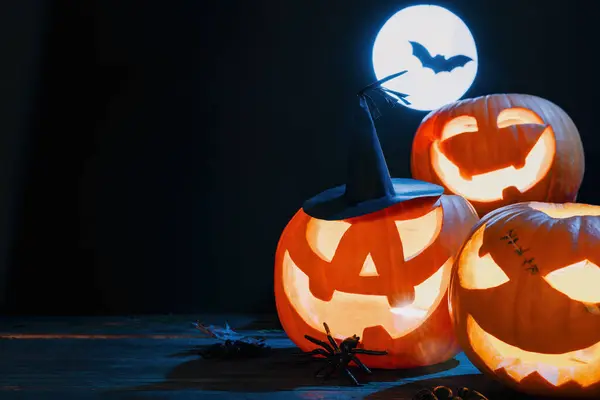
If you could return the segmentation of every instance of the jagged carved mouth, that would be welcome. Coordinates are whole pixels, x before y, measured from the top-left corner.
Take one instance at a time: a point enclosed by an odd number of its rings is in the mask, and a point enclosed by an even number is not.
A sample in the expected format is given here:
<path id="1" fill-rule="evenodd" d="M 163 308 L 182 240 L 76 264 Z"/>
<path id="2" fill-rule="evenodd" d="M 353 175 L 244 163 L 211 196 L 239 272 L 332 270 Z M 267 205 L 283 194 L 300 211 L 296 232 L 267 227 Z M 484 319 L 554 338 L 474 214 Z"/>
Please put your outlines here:
<path id="1" fill-rule="evenodd" d="M 597 383 L 600 370 L 600 342 L 584 349 L 560 354 L 547 354 L 531 352 L 519 349 L 500 340 L 488 333 L 469 315 L 467 321 L 468 338 L 474 351 L 478 354 L 487 367 L 494 371 L 503 369 L 514 381 L 519 382 L 531 374 L 536 373 L 550 383 L 558 387 L 568 382 L 573 381 L 584 387 Z"/>
<path id="2" fill-rule="evenodd" d="M 433 275 L 419 285 L 414 287 L 415 291 L 414 301 L 410 304 L 402 307 L 392 307 L 389 303 L 388 296 L 357 294 L 335 291 L 330 301 L 324 301 L 314 296 L 310 290 L 310 283 L 309 278 L 294 262 L 286 250 L 283 260 L 283 288 L 290 303 L 303 320 L 315 330 L 322 331 L 323 321 L 335 329 L 335 337 L 342 339 L 356 334 L 363 335 L 363 330 L 371 327 L 382 326 L 393 339 L 399 338 L 413 331 L 426 321 L 429 316 L 438 307 L 446 292 L 453 259 L 449 258 Z"/>
<path id="3" fill-rule="evenodd" d="M 518 168 L 510 166 L 493 171 L 467 177 L 462 174 L 458 166 L 448 159 L 440 149 L 440 141 L 434 142 L 431 148 L 431 160 L 434 171 L 448 189 L 472 201 L 487 202 L 502 200 L 504 190 L 513 186 L 522 193 L 529 190 L 539 182 L 548 172 L 553 164 L 556 142 L 551 127 L 547 127 L 526 157 L 523 166 Z"/>

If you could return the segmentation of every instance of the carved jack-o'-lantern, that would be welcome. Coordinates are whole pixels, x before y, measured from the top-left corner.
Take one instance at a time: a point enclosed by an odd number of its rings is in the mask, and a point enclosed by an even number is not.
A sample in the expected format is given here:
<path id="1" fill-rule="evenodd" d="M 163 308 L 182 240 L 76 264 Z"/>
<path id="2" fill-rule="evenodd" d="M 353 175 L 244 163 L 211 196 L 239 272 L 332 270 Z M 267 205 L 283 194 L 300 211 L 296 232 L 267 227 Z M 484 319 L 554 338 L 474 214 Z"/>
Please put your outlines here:
<path id="1" fill-rule="evenodd" d="M 491 212 L 482 219 L 458 255 L 451 282 L 450 297 L 452 315 L 460 345 L 474 365 L 484 372 L 519 390 L 534 394 L 567 396 L 600 396 L 600 254 L 600 207 L 574 203 L 558 204 L 532 202 L 510 205 Z"/>
<path id="2" fill-rule="evenodd" d="M 275 288 L 277 307 L 282 325 L 292 340 L 306 352 L 314 346 L 303 338 L 305 334 L 325 340 L 323 321 L 329 325 L 340 340 L 355 334 L 360 335 L 365 348 L 389 351 L 387 357 L 366 357 L 366 363 L 373 367 L 396 368 L 428 365 L 444 361 L 456 354 L 457 350 L 447 307 L 447 289 L 454 255 L 477 220 L 475 212 L 465 199 L 458 196 L 442 196 L 438 199 L 432 198 L 410 200 L 371 214 L 338 221 L 330 221 L 313 218 L 302 210 L 298 211 L 282 234 L 276 255 Z"/>
<path id="3" fill-rule="evenodd" d="M 456 354 L 457 347 L 447 306 L 447 290 L 453 258 L 478 218 L 472 206 L 461 196 L 442 196 L 443 188 L 434 184 L 407 179 L 391 179 L 379 143 L 365 99 L 361 98 L 362 111 L 355 125 L 357 132 L 351 144 L 348 184 L 325 191 L 306 202 L 287 225 L 278 244 L 275 263 L 275 295 L 279 318 L 288 336 L 303 350 L 310 351 L 315 345 L 304 338 L 305 334 L 327 341 L 323 325 L 324 321 L 330 326 L 337 341 L 355 334 L 360 335 L 363 347 L 374 350 L 387 350 L 389 354 L 382 357 L 360 356 L 364 363 L 375 368 L 396 368 L 428 365 L 444 361 Z"/>
<path id="4" fill-rule="evenodd" d="M 535 96 L 516 94 L 496 94 L 456 102 L 432 112 L 424 118 L 414 138 L 411 165 L 413 178 L 443 185 L 450 192 L 464 196 L 473 204 L 480 216 L 500 206 L 525 201 L 543 201 L 560 203 L 574 201 L 582 181 L 584 169 L 584 154 L 578 131 L 571 119 L 562 109 L 547 100 Z"/>

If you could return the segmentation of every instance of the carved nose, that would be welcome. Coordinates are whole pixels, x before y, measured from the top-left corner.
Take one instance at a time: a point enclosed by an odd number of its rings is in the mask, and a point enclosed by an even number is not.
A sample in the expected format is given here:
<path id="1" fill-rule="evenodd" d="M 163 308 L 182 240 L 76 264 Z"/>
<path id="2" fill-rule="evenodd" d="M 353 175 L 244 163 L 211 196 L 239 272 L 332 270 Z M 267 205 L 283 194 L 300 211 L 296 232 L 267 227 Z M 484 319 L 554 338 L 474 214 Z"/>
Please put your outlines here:
<path id="1" fill-rule="evenodd" d="M 374 262 L 370 254 L 368 254 L 359 273 L 359 276 L 364 277 L 368 277 L 379 276 L 379 274 L 376 267 Z"/>

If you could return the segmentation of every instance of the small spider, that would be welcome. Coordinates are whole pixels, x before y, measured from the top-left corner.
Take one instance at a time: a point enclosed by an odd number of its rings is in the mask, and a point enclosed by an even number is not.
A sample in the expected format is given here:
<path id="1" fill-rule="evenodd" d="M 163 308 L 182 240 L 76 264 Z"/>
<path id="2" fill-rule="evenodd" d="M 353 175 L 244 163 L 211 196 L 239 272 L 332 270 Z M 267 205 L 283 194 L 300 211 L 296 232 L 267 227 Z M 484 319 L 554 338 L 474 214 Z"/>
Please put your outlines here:
<path id="1" fill-rule="evenodd" d="M 206 335 L 219 341 L 220 342 L 209 346 L 200 352 L 201 356 L 206 359 L 212 359 L 219 358 L 223 359 L 242 358 L 249 358 L 265 356 L 270 353 L 271 347 L 266 344 L 265 338 L 254 337 L 242 335 L 236 332 L 226 323 L 224 327 L 206 326 L 198 321 L 192 325 Z"/>
<path id="2" fill-rule="evenodd" d="M 360 386 L 360 384 L 352 373 L 348 369 L 349 363 L 353 362 L 367 374 L 371 374 L 371 370 L 359 360 L 356 354 L 378 355 L 388 355 L 387 351 L 376 351 L 357 348 L 361 338 L 355 335 L 343 340 L 339 346 L 332 336 L 329 328 L 327 324 L 323 323 L 329 343 L 314 338 L 306 334 L 305 339 L 323 348 L 317 348 L 306 354 L 311 355 L 321 355 L 325 357 L 326 361 L 326 365 L 319 369 L 314 375 L 318 378 L 328 379 L 335 372 L 340 371 L 344 373 L 352 382 L 355 386 Z"/>
<path id="3" fill-rule="evenodd" d="M 268 355 L 270 352 L 271 348 L 263 342 L 257 343 L 250 343 L 240 340 L 227 340 L 223 342 L 214 344 L 201 351 L 200 354 L 204 359 L 226 359 L 249 358 L 260 357 Z"/>
<path id="4" fill-rule="evenodd" d="M 431 389 L 424 389 L 418 392 L 413 398 L 413 400 L 489 400 L 484 395 L 474 390 L 464 387 L 458 388 L 456 397 L 450 388 L 443 386 L 438 386 Z"/>

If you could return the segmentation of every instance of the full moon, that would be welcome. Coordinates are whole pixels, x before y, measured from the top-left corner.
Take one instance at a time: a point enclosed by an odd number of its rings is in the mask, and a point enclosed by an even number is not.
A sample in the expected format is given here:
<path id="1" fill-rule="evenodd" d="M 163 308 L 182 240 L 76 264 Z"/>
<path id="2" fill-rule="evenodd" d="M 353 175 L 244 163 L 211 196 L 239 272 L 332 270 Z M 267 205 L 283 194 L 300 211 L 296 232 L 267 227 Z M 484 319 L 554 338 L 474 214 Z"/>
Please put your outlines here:
<path id="1" fill-rule="evenodd" d="M 423 111 L 431 111 L 461 98 L 471 86 L 476 76 L 478 67 L 477 51 L 474 39 L 467 25 L 457 16 L 445 8 L 432 5 L 418 5 L 405 8 L 399 11 L 384 24 L 376 38 L 373 49 L 373 67 L 378 80 L 406 69 L 407 74 L 382 84 L 385 88 L 408 94 L 407 100 L 412 104 L 399 103 L 413 109 Z M 414 55 L 415 48 L 422 49 Z M 430 67 L 428 61 L 434 63 Z"/>

